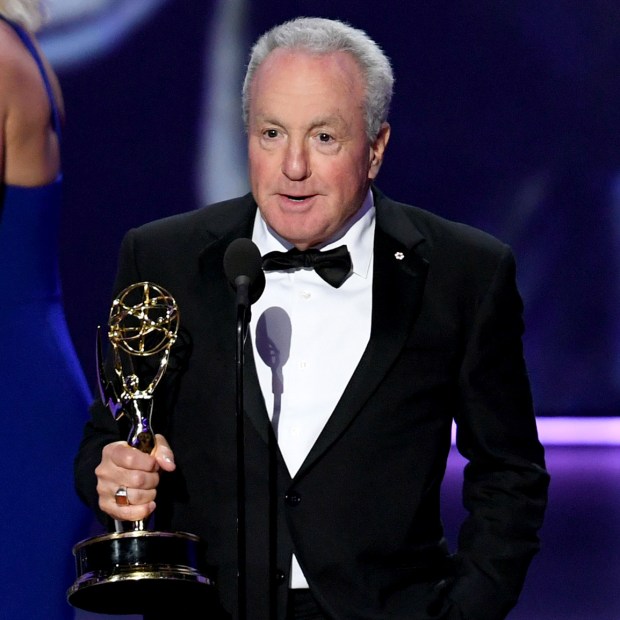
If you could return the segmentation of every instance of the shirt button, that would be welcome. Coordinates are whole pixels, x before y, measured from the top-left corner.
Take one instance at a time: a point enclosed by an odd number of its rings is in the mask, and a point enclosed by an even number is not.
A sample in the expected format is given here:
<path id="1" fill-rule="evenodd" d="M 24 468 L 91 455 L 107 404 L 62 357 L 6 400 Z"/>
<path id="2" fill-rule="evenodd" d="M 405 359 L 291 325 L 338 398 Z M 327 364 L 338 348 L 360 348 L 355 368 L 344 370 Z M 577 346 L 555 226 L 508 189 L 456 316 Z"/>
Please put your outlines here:
<path id="1" fill-rule="evenodd" d="M 303 299 L 310 299 L 311 295 L 312 294 L 308 291 L 301 291 L 300 296 Z"/>
<path id="2" fill-rule="evenodd" d="M 289 491 L 285 496 L 285 501 L 288 506 L 292 507 L 296 507 L 301 501 L 301 497 L 298 493 L 294 491 Z"/>

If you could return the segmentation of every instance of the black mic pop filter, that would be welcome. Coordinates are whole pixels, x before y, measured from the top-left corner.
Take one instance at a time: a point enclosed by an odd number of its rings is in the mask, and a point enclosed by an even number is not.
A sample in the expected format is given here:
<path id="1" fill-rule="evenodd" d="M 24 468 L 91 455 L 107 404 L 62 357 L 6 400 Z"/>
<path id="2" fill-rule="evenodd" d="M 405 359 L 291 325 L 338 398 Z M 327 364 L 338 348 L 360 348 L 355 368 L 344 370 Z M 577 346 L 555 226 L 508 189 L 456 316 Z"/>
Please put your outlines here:
<path id="1" fill-rule="evenodd" d="M 262 258 L 258 248 L 249 238 L 238 238 L 231 242 L 225 252 L 223 262 L 225 274 L 231 285 L 237 292 L 238 305 L 246 306 L 255 303 L 263 293 L 265 285 L 265 277 L 262 268 Z"/>

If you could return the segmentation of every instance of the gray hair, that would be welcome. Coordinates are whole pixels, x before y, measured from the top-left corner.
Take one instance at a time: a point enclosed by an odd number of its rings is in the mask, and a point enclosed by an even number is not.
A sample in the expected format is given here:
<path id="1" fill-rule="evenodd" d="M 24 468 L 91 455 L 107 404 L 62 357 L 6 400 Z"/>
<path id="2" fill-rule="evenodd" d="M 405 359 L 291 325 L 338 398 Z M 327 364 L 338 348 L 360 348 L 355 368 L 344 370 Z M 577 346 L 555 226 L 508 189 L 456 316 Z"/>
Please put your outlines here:
<path id="1" fill-rule="evenodd" d="M 43 26 L 47 19 L 46 7 L 43 0 L 0 0 L 0 13 L 6 18 L 19 24 L 31 32 L 36 32 Z"/>
<path id="2" fill-rule="evenodd" d="M 372 143 L 376 137 L 383 122 L 387 120 L 393 89 L 394 77 L 390 61 L 379 46 L 364 31 L 357 29 L 342 21 L 320 18 L 300 17 L 276 26 L 262 35 L 252 47 L 242 90 L 242 107 L 244 123 L 247 129 L 249 116 L 250 98 L 250 87 L 257 69 L 269 54 L 277 48 L 306 51 L 313 54 L 326 54 L 341 51 L 351 54 L 359 66 L 365 79 L 365 93 L 364 110 L 367 136 Z"/>

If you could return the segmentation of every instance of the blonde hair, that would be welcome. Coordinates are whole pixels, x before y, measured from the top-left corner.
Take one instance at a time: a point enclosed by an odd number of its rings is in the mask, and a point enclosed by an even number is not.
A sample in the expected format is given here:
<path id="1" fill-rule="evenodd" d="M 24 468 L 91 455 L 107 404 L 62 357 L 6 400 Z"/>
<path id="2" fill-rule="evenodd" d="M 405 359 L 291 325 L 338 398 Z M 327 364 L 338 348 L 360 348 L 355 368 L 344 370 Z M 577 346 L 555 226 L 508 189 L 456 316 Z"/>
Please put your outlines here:
<path id="1" fill-rule="evenodd" d="M 0 0 L 0 14 L 6 18 L 19 24 L 31 32 L 36 32 L 43 26 L 48 17 L 44 0 Z"/>

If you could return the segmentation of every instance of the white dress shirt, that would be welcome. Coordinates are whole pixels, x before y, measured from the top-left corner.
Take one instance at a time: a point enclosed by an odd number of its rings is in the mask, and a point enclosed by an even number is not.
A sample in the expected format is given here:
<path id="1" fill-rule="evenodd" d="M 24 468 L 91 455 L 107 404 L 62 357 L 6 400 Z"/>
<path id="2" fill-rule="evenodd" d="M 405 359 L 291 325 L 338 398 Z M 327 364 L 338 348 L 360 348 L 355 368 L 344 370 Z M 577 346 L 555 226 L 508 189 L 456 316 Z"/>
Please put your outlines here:
<path id="1" fill-rule="evenodd" d="M 373 256 L 375 213 L 372 196 L 370 191 L 362 207 L 338 235 L 319 249 L 332 249 L 346 243 L 352 259 L 352 273 L 340 288 L 333 288 L 310 269 L 266 272 L 266 285 L 263 294 L 253 305 L 250 332 L 259 381 L 269 415 L 277 437 L 279 447 L 291 476 L 296 474 L 337 404 L 367 345 L 371 328 Z M 262 255 L 275 250 L 286 251 L 293 247 L 268 227 L 258 211 L 255 221 L 252 238 Z M 293 559 L 290 588 L 307 588 L 307 583 L 295 558 Z"/>

